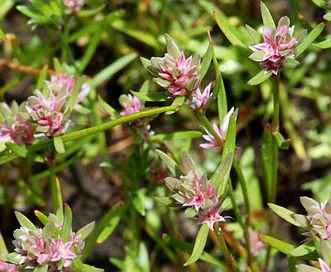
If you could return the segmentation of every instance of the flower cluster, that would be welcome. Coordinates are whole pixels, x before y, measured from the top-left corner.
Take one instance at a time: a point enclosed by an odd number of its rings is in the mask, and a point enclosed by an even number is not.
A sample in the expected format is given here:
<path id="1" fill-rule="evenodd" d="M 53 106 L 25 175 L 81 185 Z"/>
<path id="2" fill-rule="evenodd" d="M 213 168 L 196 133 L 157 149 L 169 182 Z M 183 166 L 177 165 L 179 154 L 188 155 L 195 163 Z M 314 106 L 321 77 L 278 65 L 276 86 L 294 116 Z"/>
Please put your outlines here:
<path id="1" fill-rule="evenodd" d="M 65 6 L 71 9 L 75 12 L 76 12 L 80 11 L 83 6 L 84 6 L 85 2 L 84 0 L 65 0 L 63 1 Z"/>
<path id="2" fill-rule="evenodd" d="M 136 113 L 140 111 L 142 107 L 142 103 L 141 103 L 140 99 L 130 94 L 126 95 L 121 95 L 119 99 L 119 102 L 123 108 L 124 109 L 120 112 L 120 116 L 126 116 L 131 114 Z"/>
<path id="3" fill-rule="evenodd" d="M 149 60 L 141 58 L 144 67 L 151 73 L 154 78 L 153 80 L 160 86 L 169 92 L 172 97 L 184 96 L 187 98 L 191 108 L 195 110 L 203 109 L 208 103 L 211 98 L 210 90 L 211 88 L 211 84 L 208 85 L 202 93 L 200 87 L 201 78 L 198 72 L 200 64 L 200 58 L 198 55 L 193 57 L 193 56 L 186 58 L 184 52 L 180 50 L 175 42 L 170 36 L 166 35 L 167 49 L 167 53 L 162 57 L 153 57 Z"/>
<path id="4" fill-rule="evenodd" d="M 197 89 L 200 83 L 200 77 L 197 70 L 200 62 L 200 56 L 186 58 L 183 51 L 180 51 L 178 47 L 174 41 L 167 35 L 166 37 L 167 43 L 167 52 L 164 57 L 153 57 L 149 60 L 142 58 L 142 62 L 145 67 L 154 77 L 154 81 L 159 85 L 167 90 L 173 97 L 180 96 L 186 96 L 196 89 Z"/>
<path id="5" fill-rule="evenodd" d="M 249 56 L 250 58 L 256 61 L 261 63 L 262 68 L 267 72 L 271 71 L 273 74 L 277 75 L 280 70 L 285 66 L 287 61 L 292 68 L 299 64 L 298 62 L 294 60 L 296 53 L 295 48 L 301 39 L 298 39 L 292 35 L 294 35 L 294 26 L 290 26 L 290 22 L 289 17 L 285 16 L 280 19 L 278 23 L 277 28 L 273 28 L 263 27 L 263 41 L 265 42 L 249 46 L 255 52 Z"/>
<path id="6" fill-rule="evenodd" d="M 219 128 L 216 123 L 213 124 L 213 128 L 219 139 L 216 139 L 215 137 L 210 131 L 206 130 L 207 134 L 203 135 L 203 137 L 207 142 L 208 143 L 203 143 L 199 146 L 206 149 L 211 148 L 213 148 L 221 145 L 219 140 L 220 140 L 224 143 L 226 139 L 228 129 L 230 121 L 231 116 L 234 115 L 236 119 L 237 118 L 238 112 L 238 110 L 234 110 L 233 106 L 223 119 L 223 120 L 221 124 Z"/>
<path id="7" fill-rule="evenodd" d="M 15 259 L 19 262 L 19 265 L 23 265 L 25 269 L 33 269 L 38 266 L 42 266 L 48 263 L 50 270 L 48 271 L 65 271 L 72 266 L 72 261 L 77 255 L 75 254 L 81 254 L 81 250 L 83 249 L 83 241 L 79 240 L 75 233 L 72 233 L 70 240 L 65 243 L 61 237 L 47 237 L 45 229 L 44 230 L 40 229 L 33 230 L 23 227 L 14 231 L 14 239 L 13 243 L 15 246 L 15 250 L 18 254 Z"/>
<path id="8" fill-rule="evenodd" d="M 3 272 L 18 272 L 20 271 L 17 265 L 8 263 L 1 261 L 0 262 L 0 271 Z"/>
<path id="9" fill-rule="evenodd" d="M 65 104 L 68 98 L 67 92 L 63 88 L 63 92 L 57 94 L 50 90 L 49 91 L 49 95 L 46 97 L 44 94 L 37 90 L 37 96 L 32 96 L 28 97 L 26 107 L 27 111 L 31 117 L 36 124 L 37 122 L 36 133 L 43 133 L 49 137 L 53 136 L 57 136 L 65 132 L 69 125 L 68 115 L 65 118 L 64 112 L 66 109 Z"/>
<path id="10" fill-rule="evenodd" d="M 12 102 L 11 106 L 3 102 L 4 103 L 0 103 L 0 141 L 12 141 L 12 142 L 20 145 L 32 143 L 34 140 L 34 129 L 32 125 L 28 120 L 24 119 L 24 106 L 23 104 L 19 106 L 16 102 Z"/>
<path id="11" fill-rule="evenodd" d="M 217 197 L 215 187 L 210 182 L 205 175 L 201 175 L 192 165 L 192 160 L 186 152 L 183 156 L 184 169 L 188 171 L 186 175 L 182 175 L 178 178 L 168 177 L 164 180 L 167 186 L 173 194 L 171 196 L 176 202 L 184 207 L 189 207 L 185 213 L 187 217 L 193 217 L 197 216 L 200 225 L 201 224 L 207 223 L 210 229 L 214 230 L 213 224 L 216 222 L 226 221 L 219 213 L 221 210 L 221 206 Z"/>
<path id="12" fill-rule="evenodd" d="M 39 212 L 43 219 L 42 221 L 47 222 L 43 228 L 37 227 L 27 218 L 22 214 L 16 211 L 16 216 L 21 225 L 21 228 L 15 230 L 13 234 L 14 238 L 13 243 L 15 247 L 14 251 L 6 256 L 7 261 L 11 263 L 11 269 L 17 268 L 13 271 L 24 271 L 37 269 L 43 271 L 64 272 L 76 268 L 73 262 L 74 259 L 81 257 L 85 244 L 84 240 L 94 227 L 94 222 L 87 225 L 77 232 L 73 232 L 68 222 L 71 222 L 71 211 L 67 207 L 68 214 L 66 210 L 62 222 L 57 215 L 51 214 L 47 217 Z"/>
<path id="13" fill-rule="evenodd" d="M 10 107 L 5 103 L 0 103 L 0 141 L 11 141 L 20 145 L 32 143 L 36 135 L 44 134 L 48 137 L 57 136 L 66 132 L 70 122 L 69 118 L 72 110 L 80 107 L 79 103 L 86 97 L 90 90 L 90 85 L 86 83 L 77 82 L 73 76 L 64 74 L 51 76 L 51 81 L 44 80 L 43 91 L 36 90 L 36 95 L 29 96 L 26 101 L 19 105 L 14 101 Z M 73 96 L 77 96 L 73 104 L 69 105 Z M 77 95 L 75 95 L 76 84 L 79 89 Z"/>
<path id="14" fill-rule="evenodd" d="M 316 235 L 321 239 L 331 239 L 331 202 L 327 201 L 322 204 L 319 203 L 313 199 L 306 197 L 301 197 L 300 199 L 301 203 L 307 212 L 307 218 L 309 222 L 311 234 Z"/>

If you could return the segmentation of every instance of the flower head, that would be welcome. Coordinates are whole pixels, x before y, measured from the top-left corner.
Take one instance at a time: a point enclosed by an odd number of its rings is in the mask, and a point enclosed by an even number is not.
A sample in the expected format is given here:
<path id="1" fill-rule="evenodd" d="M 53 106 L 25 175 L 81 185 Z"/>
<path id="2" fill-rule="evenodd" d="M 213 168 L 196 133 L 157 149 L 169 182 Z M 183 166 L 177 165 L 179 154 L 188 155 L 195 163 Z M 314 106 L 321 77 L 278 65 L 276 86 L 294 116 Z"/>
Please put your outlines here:
<path id="1" fill-rule="evenodd" d="M 49 137 L 53 136 L 57 136 L 65 132 L 69 125 L 69 120 L 65 117 L 64 113 L 66 108 L 65 107 L 68 97 L 66 92 L 62 92 L 59 94 L 52 92 L 52 90 L 49 90 L 49 94 L 46 98 L 44 94 L 37 90 L 37 96 L 32 96 L 28 97 L 26 107 L 27 111 L 31 117 L 33 121 L 37 123 L 36 132 L 46 133 L 44 134 Z"/>
<path id="2" fill-rule="evenodd" d="M 234 114 L 237 119 L 237 116 L 238 112 L 236 109 L 235 111 L 233 107 L 231 109 L 226 115 L 223 119 L 222 123 L 221 124 L 219 128 L 216 123 L 213 124 L 213 128 L 216 134 L 217 134 L 221 141 L 225 142 L 230 121 L 231 116 Z M 202 136 L 207 142 L 207 143 L 200 144 L 200 147 L 207 149 L 208 148 L 213 148 L 219 146 L 220 146 L 220 142 L 215 137 L 212 133 L 206 130 L 207 134 L 206 134 Z"/>
<path id="3" fill-rule="evenodd" d="M 200 81 L 200 77 L 197 70 L 200 62 L 200 57 L 198 56 L 186 58 L 183 51 L 180 51 L 178 47 L 174 41 L 168 36 L 166 36 L 167 44 L 167 52 L 162 58 L 158 57 L 153 57 L 149 60 L 145 59 L 141 59 L 145 67 L 154 77 L 154 81 L 160 86 L 167 90 L 173 97 L 182 96 L 186 96 L 199 87 Z"/>
<path id="4" fill-rule="evenodd" d="M 181 205 L 182 207 L 186 207 L 185 215 L 190 218 L 197 217 L 200 224 L 208 223 L 209 228 L 213 230 L 213 226 L 215 222 L 224 221 L 226 220 L 219 213 L 221 209 L 220 201 L 215 188 L 211 181 L 207 179 L 207 175 L 201 175 L 197 170 L 192 159 L 185 151 L 183 154 L 183 168 L 187 175 L 182 175 L 178 178 L 167 177 L 165 180 L 166 185 L 172 193 L 171 198 L 175 200 L 177 204 Z"/>
<path id="5" fill-rule="evenodd" d="M 18 272 L 20 271 L 17 265 L 8 263 L 1 261 L 0 262 L 0 271 L 3 272 Z"/>
<path id="6" fill-rule="evenodd" d="M 83 0 L 63 0 L 64 3 L 66 7 L 70 8 L 71 9 L 75 12 L 76 12 L 80 11 L 83 6 L 85 3 L 85 1 Z"/>
<path id="7" fill-rule="evenodd" d="M 199 110 L 204 108 L 209 102 L 212 96 L 211 89 L 211 83 L 207 85 L 207 86 L 201 94 L 200 88 L 196 88 L 193 93 L 193 95 L 191 99 L 190 104 L 191 109 L 195 110 Z"/>
<path id="8" fill-rule="evenodd" d="M 301 203 L 307 212 L 307 217 L 310 224 L 311 229 L 311 233 L 318 236 L 322 239 L 327 239 L 331 238 L 331 202 L 329 201 L 324 202 L 326 203 L 321 204 L 314 200 L 310 198 L 306 197 L 301 197 L 300 199 Z"/>
<path id="9" fill-rule="evenodd" d="M 130 94 L 126 95 L 122 95 L 120 96 L 119 101 L 123 108 L 124 108 L 120 113 L 121 116 L 126 116 L 140 111 L 142 106 L 140 99 Z"/>
<path id="10" fill-rule="evenodd" d="M 294 26 L 290 26 L 290 22 L 289 17 L 285 16 L 280 19 L 278 23 L 277 28 L 273 28 L 263 27 L 263 38 L 264 42 L 250 46 L 254 53 L 250 55 L 250 58 L 256 61 L 261 63 L 261 65 L 266 72 L 272 71 L 273 74 L 277 75 L 278 73 L 283 67 L 285 63 L 288 59 L 295 60 L 295 48 L 299 42 L 293 35 L 294 33 Z M 299 63 L 295 61 L 296 66 Z M 294 60 L 293 63 L 294 66 Z"/>
<path id="11" fill-rule="evenodd" d="M 211 207 L 208 210 L 204 211 L 203 211 L 198 215 L 199 219 L 199 224 L 202 224 L 207 223 L 208 227 L 212 230 L 214 230 L 214 223 L 219 222 L 224 222 L 226 221 L 224 217 L 219 214 L 221 209 L 221 207 L 216 205 Z"/>
<path id="12" fill-rule="evenodd" d="M 77 83 L 75 77 L 71 75 L 65 74 L 57 74 L 59 75 L 55 75 L 51 76 L 51 82 L 47 81 L 44 83 L 48 84 L 48 88 L 52 90 L 55 95 L 60 95 L 64 92 L 63 89 L 66 90 L 68 96 L 69 98 L 72 94 Z M 86 82 L 84 82 L 81 87 L 81 88 L 78 93 L 77 98 L 75 102 L 75 109 L 79 108 L 79 103 L 88 95 L 91 89 L 90 85 Z"/>
<path id="13" fill-rule="evenodd" d="M 11 141 L 15 143 L 20 145 L 32 143 L 34 140 L 34 130 L 32 124 L 27 120 L 23 117 L 26 113 L 23 113 L 24 107 L 23 105 L 19 106 L 14 101 L 10 107 L 5 103 L 0 103 L 0 141 Z"/>

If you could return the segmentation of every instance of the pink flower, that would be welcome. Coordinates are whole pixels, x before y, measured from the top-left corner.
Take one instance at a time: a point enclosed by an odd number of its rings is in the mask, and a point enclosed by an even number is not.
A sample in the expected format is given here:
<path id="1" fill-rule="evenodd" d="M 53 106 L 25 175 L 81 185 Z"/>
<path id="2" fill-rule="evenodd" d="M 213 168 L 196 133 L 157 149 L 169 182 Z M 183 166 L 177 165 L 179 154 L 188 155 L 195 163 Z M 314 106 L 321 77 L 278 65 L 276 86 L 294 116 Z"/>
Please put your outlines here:
<path id="1" fill-rule="evenodd" d="M 47 99 L 40 91 L 36 91 L 38 96 L 32 96 L 28 97 L 26 107 L 27 111 L 33 120 L 40 125 L 36 128 L 36 132 L 40 132 L 45 133 L 47 137 L 57 136 L 65 132 L 69 125 L 69 121 L 64 117 L 65 105 L 67 97 L 67 94 L 59 95 L 55 95 L 51 90 Z"/>
<path id="2" fill-rule="evenodd" d="M 234 114 L 236 118 L 238 113 L 236 109 L 235 111 L 233 107 L 231 109 L 226 115 L 223 119 L 223 120 L 220 127 L 218 127 L 216 123 L 213 124 L 213 128 L 215 132 L 219 137 L 222 142 L 225 142 L 229 125 L 230 119 L 230 117 Z M 206 134 L 202 136 L 207 142 L 207 143 L 200 144 L 200 147 L 207 149 L 208 148 L 213 148 L 221 145 L 220 144 L 219 141 L 210 132 L 206 130 L 207 134 Z"/>
<path id="3" fill-rule="evenodd" d="M 8 263 L 1 261 L 0 262 L 0 272 L 18 272 L 20 271 L 17 265 Z"/>
<path id="4" fill-rule="evenodd" d="M 207 85 L 207 86 L 201 94 L 200 88 L 195 89 L 191 100 L 190 103 L 190 105 L 191 109 L 195 110 L 199 110 L 204 108 L 209 102 L 212 96 L 211 92 L 210 94 L 211 88 L 211 83 Z"/>
<path id="5" fill-rule="evenodd" d="M 85 3 L 85 1 L 83 0 L 64 0 L 64 2 L 65 6 L 71 9 L 75 12 L 76 12 L 80 11 L 83 6 Z"/>
<path id="6" fill-rule="evenodd" d="M 199 220 L 199 224 L 202 224 L 207 223 L 208 227 L 213 231 L 214 231 L 214 223 L 219 222 L 224 222 L 226 221 L 224 217 L 222 217 L 219 213 L 221 209 L 221 207 L 216 206 L 212 206 L 209 210 L 205 211 L 202 212 L 198 214 Z"/>
<path id="7" fill-rule="evenodd" d="M 3 141 L 11 141 L 15 143 L 20 145 L 32 143 L 34 140 L 34 129 L 31 123 L 27 120 L 22 117 L 22 113 L 21 111 L 23 107 L 19 106 L 15 103 L 12 103 L 12 107 L 10 107 L 5 103 L 1 103 L 0 114 L 0 140 Z M 1 119 L 3 119 L 3 122 L 1 122 Z"/>
<path id="8" fill-rule="evenodd" d="M 197 211 L 201 208 L 204 208 L 205 205 L 211 206 L 216 204 L 218 200 L 216 196 L 216 194 L 214 186 L 210 183 L 204 182 L 200 174 L 201 173 L 196 172 L 192 175 L 194 175 L 194 179 L 192 183 L 192 191 L 190 191 L 189 195 L 191 195 L 185 202 L 182 206 L 194 206 Z"/>
<path id="9" fill-rule="evenodd" d="M 253 256 L 258 256 L 258 255 L 265 247 L 264 243 L 260 240 L 256 232 L 251 229 L 249 231 L 249 236 L 251 248 L 251 252 Z"/>
<path id="10" fill-rule="evenodd" d="M 307 218 L 309 221 L 311 228 L 311 233 L 316 235 L 320 237 L 322 239 L 327 239 L 331 238 L 331 202 L 329 201 L 324 202 L 326 203 L 321 204 L 314 200 L 310 198 L 306 197 L 301 197 L 300 199 L 301 203 L 307 212 L 308 213 Z"/>
<path id="11" fill-rule="evenodd" d="M 141 102 L 138 97 L 133 96 L 130 94 L 126 95 L 121 95 L 119 99 L 119 101 L 123 108 L 124 108 L 120 113 L 121 116 L 126 116 L 140 111 L 142 106 L 141 103 Z"/>
<path id="12" fill-rule="evenodd" d="M 180 58 L 176 59 L 167 52 L 164 57 L 159 60 L 158 64 L 160 71 L 158 76 L 166 81 L 155 80 L 160 86 L 165 88 L 170 92 L 172 96 L 185 96 L 190 92 L 198 87 L 200 79 L 198 75 L 197 70 L 196 64 L 191 60 L 193 60 L 191 55 L 187 60 L 183 52 L 182 51 L 179 57 Z"/>
<path id="13" fill-rule="evenodd" d="M 50 253 L 49 251 L 50 258 L 50 262 L 56 264 L 63 263 L 63 267 L 66 268 L 70 268 L 72 264 L 72 259 L 76 258 L 76 254 L 72 251 L 73 249 L 73 245 L 72 241 L 66 242 L 68 243 L 63 243 L 62 238 L 60 237 L 56 239 L 52 239 L 51 243 L 50 244 Z"/>
<path id="14" fill-rule="evenodd" d="M 76 85 L 76 81 L 74 77 L 75 76 L 64 74 L 58 74 L 60 75 L 55 75 L 51 76 L 51 84 L 53 84 L 57 85 L 58 89 L 62 88 L 67 89 L 68 96 L 70 97 L 70 96 L 73 92 Z M 89 84 L 85 82 L 79 91 L 76 101 L 75 105 L 75 109 L 79 108 L 79 103 L 88 95 L 91 89 Z M 51 86 L 52 91 L 53 90 L 54 95 L 58 95 L 62 92 L 56 92 L 54 86 Z"/>
<path id="15" fill-rule="evenodd" d="M 288 58 L 295 59 L 295 47 L 298 43 L 298 40 L 293 36 L 294 32 L 294 26 L 290 27 L 289 28 L 290 22 L 289 17 L 285 16 L 280 19 L 276 29 L 266 28 L 268 27 L 263 27 L 263 36 L 264 42 L 259 44 L 253 45 L 249 47 L 255 52 L 249 57 L 252 59 L 261 63 L 261 65 L 265 70 L 267 72 L 272 71 L 273 74 L 277 75 L 282 68 L 284 64 Z"/>
<path id="16" fill-rule="evenodd" d="M 319 261 L 322 272 L 331 272 L 331 268 L 329 267 L 325 261 L 320 258 L 317 260 Z"/>

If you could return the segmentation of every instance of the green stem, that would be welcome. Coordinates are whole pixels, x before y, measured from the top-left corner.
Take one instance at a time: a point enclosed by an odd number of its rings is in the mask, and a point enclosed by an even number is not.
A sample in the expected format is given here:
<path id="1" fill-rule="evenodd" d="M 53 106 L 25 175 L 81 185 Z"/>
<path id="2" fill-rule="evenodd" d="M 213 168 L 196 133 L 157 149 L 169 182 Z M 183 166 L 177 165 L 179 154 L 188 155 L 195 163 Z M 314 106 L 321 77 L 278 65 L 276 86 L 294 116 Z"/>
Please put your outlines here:
<path id="1" fill-rule="evenodd" d="M 242 189 L 246 212 L 246 217 L 245 226 L 243 226 L 244 236 L 246 241 L 247 259 L 247 264 L 249 268 L 250 266 L 251 268 L 252 264 L 251 245 L 249 237 L 250 221 L 250 206 L 246 181 L 241 168 L 239 164 L 235 158 L 233 161 L 233 166 L 237 174 L 238 178 L 238 180 Z"/>
<path id="2" fill-rule="evenodd" d="M 277 80 L 277 86 L 278 88 L 273 87 L 273 114 L 272 131 L 273 133 L 278 132 L 279 132 L 279 105 L 280 107 L 279 98 L 279 80 Z"/>
<path id="3" fill-rule="evenodd" d="M 278 145 L 275 138 L 273 136 L 272 138 L 272 160 L 273 166 L 272 177 L 272 181 L 271 190 L 272 188 L 271 197 L 271 201 L 273 204 L 276 200 L 278 175 L 278 166 L 279 164 L 278 160 L 279 154 L 279 150 Z M 274 108 L 273 110 L 274 112 L 272 126 L 272 133 L 278 133 L 279 131 L 279 110 L 280 106 L 279 99 L 279 93 L 280 83 L 279 78 L 277 78 L 276 83 L 277 85 L 273 87 L 273 104 Z"/>
<path id="4" fill-rule="evenodd" d="M 138 112 L 128 116 L 120 117 L 114 120 L 109 121 L 103 124 L 88 128 L 61 136 L 63 142 L 66 142 L 74 140 L 110 129 L 118 125 L 130 122 L 142 118 L 160 114 L 169 111 L 173 111 L 177 110 L 181 107 L 177 105 L 173 105 L 171 106 L 167 106 Z M 44 149 L 53 145 L 53 140 L 51 140 L 46 142 L 31 146 L 27 148 L 28 152 L 33 153 Z M 19 156 L 17 154 L 11 153 L 0 157 L 0 165 L 4 164 L 13 160 Z"/>
<path id="5" fill-rule="evenodd" d="M 227 267 L 228 272 L 237 272 L 237 270 L 234 263 L 233 258 L 230 252 L 229 251 L 223 236 L 222 233 L 221 228 L 220 228 L 218 223 L 217 223 L 214 225 L 215 229 L 215 233 L 218 239 L 220 247 L 221 250 L 224 255 L 226 261 Z"/>
<path id="6" fill-rule="evenodd" d="M 212 134 L 220 145 L 221 146 L 225 145 L 224 144 L 223 140 L 220 137 L 215 131 L 212 125 L 209 121 L 205 114 L 197 113 L 197 116 L 200 122 L 205 128 L 206 130 Z"/>

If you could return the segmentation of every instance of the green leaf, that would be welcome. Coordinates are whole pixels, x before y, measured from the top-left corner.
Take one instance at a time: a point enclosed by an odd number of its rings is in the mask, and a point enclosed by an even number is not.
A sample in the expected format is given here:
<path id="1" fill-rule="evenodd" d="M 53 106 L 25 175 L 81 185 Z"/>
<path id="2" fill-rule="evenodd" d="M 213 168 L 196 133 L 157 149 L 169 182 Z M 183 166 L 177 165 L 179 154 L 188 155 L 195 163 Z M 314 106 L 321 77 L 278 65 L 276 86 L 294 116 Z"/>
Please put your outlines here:
<path id="1" fill-rule="evenodd" d="M 198 70 L 199 73 L 201 77 L 201 81 L 204 78 L 208 71 L 211 63 L 211 61 L 213 57 L 213 46 L 211 42 L 209 44 L 206 52 L 201 63 L 201 65 Z"/>
<path id="2" fill-rule="evenodd" d="M 253 86 L 256 85 L 260 84 L 269 78 L 272 74 L 272 72 L 271 71 L 267 72 L 266 72 L 263 70 L 261 71 L 248 81 L 248 84 Z"/>
<path id="3" fill-rule="evenodd" d="M 261 13 L 263 22 L 263 26 L 265 27 L 272 28 L 276 28 L 276 26 L 272 16 L 269 10 L 265 4 L 261 1 L 260 3 L 261 7 Z"/>
<path id="4" fill-rule="evenodd" d="M 137 57 L 137 53 L 131 53 L 127 55 L 122 57 L 106 67 L 93 77 L 93 78 L 90 83 L 91 87 L 95 88 L 99 86 L 108 80 L 115 74 L 119 71 L 124 68 Z"/>
<path id="5" fill-rule="evenodd" d="M 301 257 L 309 254 L 315 251 L 316 249 L 317 248 L 313 245 L 303 244 L 298 247 L 297 247 L 289 252 L 289 256 L 290 255 L 294 257 Z"/>
<path id="6" fill-rule="evenodd" d="M 104 9 L 105 5 L 102 5 L 93 9 L 87 9 L 89 10 L 83 9 L 85 10 L 79 10 L 81 11 L 77 12 L 77 16 L 80 17 L 89 17 L 97 14 Z"/>
<path id="7" fill-rule="evenodd" d="M 81 235 L 81 240 L 85 240 L 90 234 L 93 230 L 95 226 L 95 222 L 94 221 L 86 225 L 80 229 L 76 232 L 77 235 Z"/>
<path id="8" fill-rule="evenodd" d="M 191 254 L 193 250 L 193 246 L 189 243 L 186 242 L 167 234 L 163 234 L 162 237 L 165 242 L 176 249 L 180 250 L 184 252 L 189 253 Z M 203 251 L 200 257 L 200 260 L 207 262 L 215 266 L 223 269 L 226 270 L 226 267 L 224 263 L 218 259 L 215 258 L 207 252 Z"/>
<path id="9" fill-rule="evenodd" d="M 226 115 L 228 113 L 227 98 L 226 92 L 223 79 L 221 72 L 219 72 L 219 73 L 216 77 L 216 82 L 214 90 L 214 92 L 217 96 L 217 103 L 218 111 L 219 123 L 221 124 L 223 120 L 223 119 Z"/>
<path id="10" fill-rule="evenodd" d="M 294 245 L 290 244 L 276 238 L 269 236 L 261 234 L 258 235 L 258 236 L 261 241 L 268 244 L 272 247 L 285 254 L 289 254 L 295 247 Z"/>
<path id="11" fill-rule="evenodd" d="M 7 40 L 7 38 L 4 32 L 0 29 L 0 40 L 4 40 L 3 41 Z"/>
<path id="12" fill-rule="evenodd" d="M 21 227 L 25 227 L 32 230 L 37 230 L 37 228 L 26 216 L 21 213 L 17 211 L 14 212 L 17 219 Z"/>
<path id="13" fill-rule="evenodd" d="M 229 153 L 226 158 L 222 161 L 217 169 L 214 173 L 211 179 L 211 184 L 213 184 L 217 191 L 217 195 L 223 195 L 225 191 L 231 169 L 232 168 L 233 154 Z"/>
<path id="14" fill-rule="evenodd" d="M 215 186 L 217 193 L 218 196 L 222 196 L 225 193 L 227 184 L 230 176 L 230 173 L 234 156 L 236 139 L 236 120 L 234 116 L 231 116 L 228 131 L 226 137 L 225 143 L 223 149 L 222 159 L 220 165 L 214 174 L 211 180 L 211 183 Z"/>
<path id="15" fill-rule="evenodd" d="M 54 137 L 53 138 L 54 146 L 56 151 L 60 154 L 64 154 L 65 153 L 65 149 L 64 144 L 62 140 L 61 136 L 56 136 Z"/>
<path id="16" fill-rule="evenodd" d="M 6 144 L 7 148 L 8 148 L 14 153 L 18 156 L 21 157 L 26 158 L 28 153 L 28 150 L 24 147 L 18 145 L 11 142 L 6 142 Z"/>
<path id="17" fill-rule="evenodd" d="M 156 49 L 160 48 L 160 44 L 158 40 L 155 35 L 151 34 L 150 33 L 134 27 L 130 25 L 123 20 L 119 19 L 111 23 L 111 27 L 124 33 L 142 42 L 143 43 L 148 45 Z"/>
<path id="18" fill-rule="evenodd" d="M 102 97 L 98 95 L 98 99 L 103 109 L 109 114 L 111 118 L 115 118 L 118 114 L 116 110 L 105 101 L 101 98 Z"/>
<path id="19" fill-rule="evenodd" d="M 184 266 L 187 266 L 195 262 L 200 258 L 202 253 L 205 246 L 209 231 L 209 228 L 207 224 L 206 223 L 201 226 L 196 238 L 196 239 L 192 253 L 189 259 L 185 262 Z"/>
<path id="20" fill-rule="evenodd" d="M 167 154 L 160 150 L 156 150 L 157 153 L 161 160 L 165 163 L 167 167 L 174 176 L 181 176 L 179 175 L 183 174 L 177 163 L 169 156 Z"/>
<path id="21" fill-rule="evenodd" d="M 84 249 L 82 259 L 86 259 L 89 254 L 96 243 L 101 243 L 105 241 L 112 233 L 116 227 L 119 223 L 125 212 L 128 206 L 128 204 L 123 205 L 122 207 L 120 203 L 117 203 L 105 214 L 99 223 L 98 223 L 89 237 L 86 242 L 86 245 Z"/>
<path id="22" fill-rule="evenodd" d="M 161 92 L 153 93 L 143 93 L 139 92 L 131 91 L 132 94 L 138 98 L 143 102 L 149 101 L 156 102 L 160 102 L 169 100 L 169 98 L 167 94 Z"/>
<path id="23" fill-rule="evenodd" d="M 70 236 L 72 231 L 72 212 L 70 208 L 66 203 L 64 206 L 64 217 L 63 224 L 61 232 L 61 236 L 63 240 L 63 242 L 67 242 L 70 240 Z"/>
<path id="24" fill-rule="evenodd" d="M 185 96 L 178 96 L 180 97 L 176 97 L 172 103 L 171 105 L 174 106 L 178 106 L 178 108 L 177 109 L 173 111 L 169 111 L 164 114 L 169 115 L 176 113 L 180 108 L 181 108 L 185 101 Z"/>
<path id="25" fill-rule="evenodd" d="M 7 255 L 8 253 L 8 251 L 4 240 L 1 231 L 0 234 L 0 254 Z"/>
<path id="26" fill-rule="evenodd" d="M 331 37 L 323 41 L 318 43 L 314 43 L 313 45 L 321 49 L 327 49 L 331 47 Z"/>
<path id="27" fill-rule="evenodd" d="M 36 216 L 39 220 L 44 226 L 48 224 L 48 223 L 52 221 L 46 216 L 46 215 L 41 212 L 37 210 L 34 211 L 34 212 Z"/>
<path id="28" fill-rule="evenodd" d="M 289 139 L 285 140 L 283 136 L 280 132 L 275 132 L 277 133 L 273 133 L 273 136 L 275 139 L 279 148 L 284 150 L 288 150 L 291 143 L 291 140 Z"/>
<path id="29" fill-rule="evenodd" d="M 313 29 L 306 37 L 296 48 L 296 57 L 300 56 L 313 42 L 322 32 L 324 28 L 324 23 L 320 23 L 315 27 Z"/>
<path id="30" fill-rule="evenodd" d="M 326 21 L 331 21 L 331 12 L 327 12 L 323 17 L 323 19 L 328 20 Z"/>
<path id="31" fill-rule="evenodd" d="M 246 24 L 246 29 L 248 33 L 251 38 L 253 44 L 257 44 L 260 43 L 261 39 L 261 34 L 256 30 L 250 26 Z"/>
<path id="32" fill-rule="evenodd" d="M 279 216 L 290 223 L 298 227 L 302 226 L 296 221 L 295 217 L 295 213 L 281 206 L 275 205 L 277 204 L 268 203 L 269 208 L 272 210 Z"/>
<path id="33" fill-rule="evenodd" d="M 47 272 L 48 270 L 48 266 L 50 265 L 47 264 L 45 264 L 41 266 L 37 266 L 33 271 L 34 272 Z"/>
<path id="34" fill-rule="evenodd" d="M 227 17 L 223 12 L 218 9 L 214 11 L 214 17 L 219 27 L 230 42 L 233 45 L 238 48 L 241 52 L 242 54 L 247 56 L 250 52 L 250 51 L 244 43 L 240 33 L 239 32 L 234 26 L 232 26 Z"/>
<path id="35" fill-rule="evenodd" d="M 321 272 L 321 270 L 317 268 L 311 266 L 300 264 L 299 266 L 298 264 L 296 268 L 298 269 L 295 271 L 302 272 Z"/>
<path id="36" fill-rule="evenodd" d="M 177 132 L 161 134 L 156 134 L 151 136 L 150 139 L 153 141 L 165 141 L 180 140 L 196 138 L 199 138 L 204 134 L 200 131 L 179 131 Z"/>

